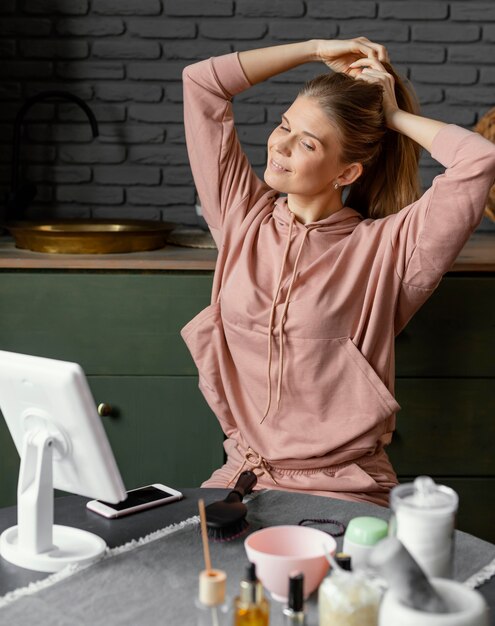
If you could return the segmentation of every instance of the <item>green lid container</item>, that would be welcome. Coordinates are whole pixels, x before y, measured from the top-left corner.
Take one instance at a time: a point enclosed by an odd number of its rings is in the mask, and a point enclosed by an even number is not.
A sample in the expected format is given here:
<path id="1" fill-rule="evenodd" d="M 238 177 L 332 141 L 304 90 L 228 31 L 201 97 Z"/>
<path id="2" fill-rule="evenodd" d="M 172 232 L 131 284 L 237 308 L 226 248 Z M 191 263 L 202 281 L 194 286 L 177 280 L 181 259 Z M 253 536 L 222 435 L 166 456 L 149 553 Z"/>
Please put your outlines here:
<path id="1" fill-rule="evenodd" d="M 351 542 L 362 545 L 373 546 L 388 535 L 388 524 L 386 521 L 376 517 L 366 516 L 361 517 L 356 517 L 351 520 L 348 525 L 345 534 L 345 538 Z"/>

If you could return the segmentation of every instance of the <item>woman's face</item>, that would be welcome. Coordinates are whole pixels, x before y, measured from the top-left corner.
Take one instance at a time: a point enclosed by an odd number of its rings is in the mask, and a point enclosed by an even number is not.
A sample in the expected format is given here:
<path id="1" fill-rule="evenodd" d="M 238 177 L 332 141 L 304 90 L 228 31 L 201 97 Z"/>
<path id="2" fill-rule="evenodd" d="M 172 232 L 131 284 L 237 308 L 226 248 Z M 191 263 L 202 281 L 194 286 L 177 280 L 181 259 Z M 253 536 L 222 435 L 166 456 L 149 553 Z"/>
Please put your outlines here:
<path id="1" fill-rule="evenodd" d="M 282 116 L 280 124 L 271 134 L 268 140 L 267 166 L 264 175 L 265 182 L 274 189 L 282 193 L 313 196 L 323 193 L 328 195 L 343 167 L 339 160 L 340 146 L 336 130 L 315 99 L 299 96 Z"/>

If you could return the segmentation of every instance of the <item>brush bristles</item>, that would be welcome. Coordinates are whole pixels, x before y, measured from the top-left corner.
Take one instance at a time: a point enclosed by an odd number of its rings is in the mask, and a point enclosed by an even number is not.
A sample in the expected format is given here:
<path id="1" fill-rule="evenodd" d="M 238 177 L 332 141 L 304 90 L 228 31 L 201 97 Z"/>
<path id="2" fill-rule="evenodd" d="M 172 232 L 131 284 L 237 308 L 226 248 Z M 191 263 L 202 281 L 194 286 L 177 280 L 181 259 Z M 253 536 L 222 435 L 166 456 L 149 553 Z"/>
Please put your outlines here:
<path id="1" fill-rule="evenodd" d="M 238 522 L 222 528 L 218 527 L 218 528 L 207 526 L 207 533 L 209 538 L 216 543 L 233 541 L 246 534 L 250 526 L 246 519 L 243 519 Z"/>

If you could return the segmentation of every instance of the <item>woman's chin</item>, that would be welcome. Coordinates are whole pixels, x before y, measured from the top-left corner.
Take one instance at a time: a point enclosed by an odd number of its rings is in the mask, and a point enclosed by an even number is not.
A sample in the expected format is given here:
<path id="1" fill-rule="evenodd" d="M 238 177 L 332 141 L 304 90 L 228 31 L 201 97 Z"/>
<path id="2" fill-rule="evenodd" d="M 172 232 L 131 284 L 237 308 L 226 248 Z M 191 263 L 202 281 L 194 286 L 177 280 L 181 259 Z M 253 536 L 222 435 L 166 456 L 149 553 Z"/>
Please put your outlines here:
<path id="1" fill-rule="evenodd" d="M 264 171 L 264 182 L 270 187 L 274 190 L 280 193 L 287 193 L 285 187 L 276 177 L 272 175 L 268 168 Z"/>

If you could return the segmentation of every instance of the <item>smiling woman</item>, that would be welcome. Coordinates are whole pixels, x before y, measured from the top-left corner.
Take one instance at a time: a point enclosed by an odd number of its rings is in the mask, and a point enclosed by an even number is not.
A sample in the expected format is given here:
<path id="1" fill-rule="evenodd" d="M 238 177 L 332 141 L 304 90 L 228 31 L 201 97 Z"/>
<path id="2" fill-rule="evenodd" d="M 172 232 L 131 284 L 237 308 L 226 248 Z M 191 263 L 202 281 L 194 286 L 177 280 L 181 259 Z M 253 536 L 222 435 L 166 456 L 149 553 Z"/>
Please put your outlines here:
<path id="1" fill-rule="evenodd" d="M 342 169 L 338 133 L 315 99 L 299 96 L 282 117 L 282 123 L 273 131 L 268 140 L 268 163 L 264 178 L 266 183 L 281 193 L 291 194 L 291 209 L 303 223 L 314 221 L 327 217 L 343 207 L 339 186 L 350 184 L 360 175 L 362 168 L 361 163 L 354 163 Z M 314 196 L 311 207 L 305 205 L 303 213 L 301 205 L 304 196 Z"/>
<path id="2" fill-rule="evenodd" d="M 284 489 L 387 505 L 389 490 L 398 482 L 385 450 L 391 439 L 399 406 L 394 396 L 394 339 L 435 289 L 482 218 L 486 195 L 495 175 L 495 146 L 473 132 L 414 114 L 414 101 L 393 72 L 385 48 L 364 38 L 349 40 L 316 40 L 219 56 L 186 67 L 183 73 L 186 139 L 191 166 L 205 217 L 219 249 L 211 303 L 182 329 L 182 335 L 198 367 L 200 388 L 226 434 L 227 463 L 202 486 L 227 488 L 245 468 L 253 468 L 258 475 L 257 487 Z M 231 99 L 254 84 L 306 62 L 321 60 L 334 71 L 307 83 L 268 139 L 267 163 L 263 182 L 254 174 L 235 133 Z M 419 200 L 416 170 L 420 144 L 447 169 Z M 350 189 L 344 206 L 342 187 Z"/>

